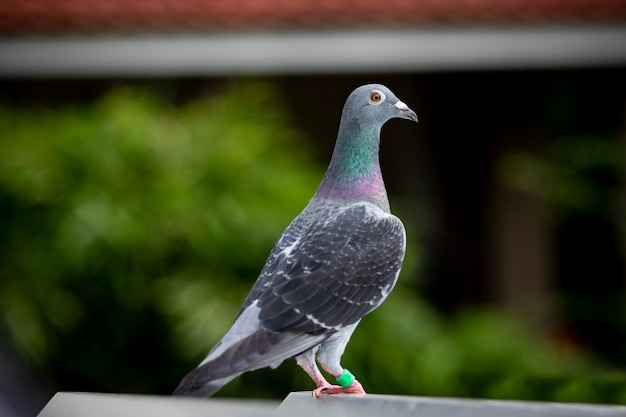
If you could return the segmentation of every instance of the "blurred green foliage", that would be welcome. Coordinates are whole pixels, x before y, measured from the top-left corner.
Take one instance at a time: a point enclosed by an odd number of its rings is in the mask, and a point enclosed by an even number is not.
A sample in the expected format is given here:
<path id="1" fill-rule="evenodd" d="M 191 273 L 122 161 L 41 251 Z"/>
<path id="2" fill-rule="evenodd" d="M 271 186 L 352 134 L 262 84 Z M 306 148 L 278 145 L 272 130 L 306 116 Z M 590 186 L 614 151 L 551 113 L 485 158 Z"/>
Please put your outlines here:
<path id="1" fill-rule="evenodd" d="M 555 298 L 554 304 L 558 305 L 560 321 L 573 330 L 579 343 L 593 347 L 594 355 L 605 362 L 622 367 L 626 366 L 626 309 L 624 287 L 624 257 L 626 253 L 626 197 L 623 180 L 626 176 L 626 155 L 622 133 L 618 130 L 590 130 L 573 133 L 564 133 L 545 143 L 541 151 L 511 150 L 502 154 L 496 166 L 497 178 L 501 184 L 509 188 L 532 196 L 545 205 L 554 241 L 553 253 Z M 581 117 L 573 113 L 572 118 Z"/>
<path id="2" fill-rule="evenodd" d="M 623 178 L 626 173 L 626 158 L 622 143 L 611 133 L 561 137 L 549 143 L 543 154 L 539 155 L 528 151 L 515 150 L 505 153 L 498 162 L 496 169 L 501 182 L 513 188 L 528 192 L 552 203 L 559 208 L 587 212 L 618 219 L 624 226 L 623 209 L 624 201 L 609 201 L 609 207 L 601 206 L 605 201 L 604 195 L 607 188 L 617 190 L 620 185 L 618 178 Z M 612 192 L 611 195 L 620 196 L 620 192 Z"/>
<path id="3" fill-rule="evenodd" d="M 177 108 L 145 90 L 120 87 L 95 103 L 53 109 L 0 107 L 0 307 L 3 332 L 23 355 L 47 373 L 61 389 L 168 394 L 185 374 L 196 365 L 227 330 L 276 238 L 314 193 L 322 174 L 300 134 L 291 127 L 271 86 L 244 82 L 219 95 Z M 474 311 L 444 320 L 414 294 L 411 265 L 417 265 L 413 246 L 398 288 L 378 311 L 363 320 L 343 358 L 369 391 L 383 393 L 626 403 L 626 376 L 603 372 L 577 355 L 564 356 L 514 323 L 493 312 Z M 261 370 L 243 375 L 224 388 L 220 395 L 282 398 L 288 391 L 313 388 L 307 376 L 290 361 L 276 370 Z"/>
<path id="4" fill-rule="evenodd" d="M 289 127 L 270 87 L 255 84 L 241 86 L 217 98 L 196 102 L 177 110 L 146 91 L 122 87 L 93 105 L 65 107 L 57 110 L 0 108 L 0 201 L 2 213 L 0 263 L 0 303 L 7 331 L 21 350 L 72 389 L 96 389 L 118 391 L 171 391 L 185 369 L 225 332 L 278 234 L 306 203 L 321 174 L 301 144 L 300 135 Z"/>
<path id="5" fill-rule="evenodd" d="M 356 356 L 360 368 L 350 366 L 363 379 L 366 390 L 391 394 L 468 397 L 577 402 L 626 403 L 626 375 L 620 372 L 603 370 L 566 341 L 551 341 L 532 334 L 520 324 L 494 311 L 477 309 L 465 311 L 452 317 L 444 318 L 436 314 L 428 305 L 413 297 L 407 289 L 399 287 L 395 290 L 384 305 L 375 313 L 365 318 L 348 347 L 347 354 L 353 361 Z"/>

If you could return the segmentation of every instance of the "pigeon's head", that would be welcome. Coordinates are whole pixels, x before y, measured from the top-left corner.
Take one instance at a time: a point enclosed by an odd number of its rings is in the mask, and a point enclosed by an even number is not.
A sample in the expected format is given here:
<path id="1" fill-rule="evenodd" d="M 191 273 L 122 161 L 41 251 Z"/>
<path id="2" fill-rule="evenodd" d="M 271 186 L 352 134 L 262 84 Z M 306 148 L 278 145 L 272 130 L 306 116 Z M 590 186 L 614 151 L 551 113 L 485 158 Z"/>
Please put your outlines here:
<path id="1" fill-rule="evenodd" d="M 403 118 L 417 122 L 418 120 L 416 113 L 410 109 L 407 105 L 397 98 L 393 92 L 383 85 L 377 84 L 368 84 L 357 88 L 349 96 L 344 107 L 343 116 L 350 119 L 365 120 L 381 125 L 393 118 Z"/>

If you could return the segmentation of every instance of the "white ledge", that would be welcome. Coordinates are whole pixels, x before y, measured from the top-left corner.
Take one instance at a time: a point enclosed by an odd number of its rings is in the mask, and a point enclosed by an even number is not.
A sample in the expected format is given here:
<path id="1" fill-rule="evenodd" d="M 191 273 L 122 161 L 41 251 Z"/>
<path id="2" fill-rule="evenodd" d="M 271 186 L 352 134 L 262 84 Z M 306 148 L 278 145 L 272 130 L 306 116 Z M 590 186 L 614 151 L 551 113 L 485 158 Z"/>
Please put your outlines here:
<path id="1" fill-rule="evenodd" d="M 311 392 L 304 393 L 291 393 L 281 404 L 278 408 L 279 412 L 292 416 L 309 416 L 314 417 L 346 416 L 371 417 L 375 416 L 412 417 L 590 417 L 598 416 L 609 417 L 626 417 L 626 407 L 618 406 L 520 401 L 485 400 L 445 398 L 379 395 L 369 394 L 362 396 L 353 396 L 349 395 L 324 397 L 318 400 L 312 399 Z"/>
<path id="2" fill-rule="evenodd" d="M 275 412 L 277 403 L 263 401 L 227 399 L 204 399 L 164 396 L 67 392 L 58 392 L 39 413 L 37 417 L 173 417 L 258 417 L 275 416 Z"/>
<path id="3" fill-rule="evenodd" d="M 512 401 L 396 396 L 369 394 L 364 396 L 352 395 L 338 395 L 313 399 L 310 392 L 300 392 L 292 393 L 279 405 L 270 401 L 225 399 L 200 399 L 162 396 L 60 392 L 55 395 L 37 417 L 128 417 L 132 416 L 177 417 L 213 416 L 242 417 L 336 417 L 350 416 L 365 417 L 410 417 L 594 417 L 626 417 L 626 406 L 620 406 L 520 401 Z"/>

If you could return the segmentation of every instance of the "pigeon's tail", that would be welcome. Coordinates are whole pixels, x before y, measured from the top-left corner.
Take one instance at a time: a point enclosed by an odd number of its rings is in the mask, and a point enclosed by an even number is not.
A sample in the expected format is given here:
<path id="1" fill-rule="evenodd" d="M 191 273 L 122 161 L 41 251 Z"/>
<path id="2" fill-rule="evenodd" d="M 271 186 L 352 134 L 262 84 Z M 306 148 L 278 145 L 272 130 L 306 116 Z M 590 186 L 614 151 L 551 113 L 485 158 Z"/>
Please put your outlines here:
<path id="1" fill-rule="evenodd" d="M 172 395 L 185 396 L 208 397 L 212 395 L 227 383 L 244 372 L 266 367 L 276 367 L 286 359 L 293 357 L 311 348 L 328 337 L 324 335 L 312 335 L 304 333 L 278 332 L 261 328 L 255 332 L 233 343 L 226 343 L 227 337 L 217 344 L 204 361 L 195 369 L 186 375 Z"/>
<path id="2" fill-rule="evenodd" d="M 210 397 L 231 380 L 238 376 L 241 373 L 227 377 L 209 381 L 202 385 L 198 385 L 194 382 L 197 376 L 196 373 L 199 370 L 197 369 L 188 374 L 181 382 L 172 395 L 175 396 L 209 397 Z"/>

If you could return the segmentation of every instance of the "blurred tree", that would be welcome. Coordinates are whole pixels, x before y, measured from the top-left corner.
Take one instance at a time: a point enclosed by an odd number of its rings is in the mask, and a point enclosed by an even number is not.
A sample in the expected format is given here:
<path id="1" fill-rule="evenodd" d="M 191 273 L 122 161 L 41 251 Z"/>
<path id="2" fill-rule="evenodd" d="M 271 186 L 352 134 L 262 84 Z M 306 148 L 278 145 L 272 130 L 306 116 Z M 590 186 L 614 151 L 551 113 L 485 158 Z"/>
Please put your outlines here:
<path id="1" fill-rule="evenodd" d="M 278 233 L 309 199 L 321 172 L 312 163 L 298 133 L 289 127 L 268 85 L 244 84 L 217 98 L 196 102 L 178 110 L 145 91 L 121 87 L 93 105 L 68 107 L 57 110 L 3 108 L 0 112 L 0 208 L 2 215 L 0 250 L 0 307 L 10 336 L 26 355 L 52 374 L 65 389 L 168 393 L 193 360 L 200 356 L 224 333 Z"/>
<path id="2" fill-rule="evenodd" d="M 557 126 L 555 136 L 541 153 L 513 150 L 504 154 L 498 162 L 498 178 L 505 184 L 549 203 L 556 249 L 555 288 L 558 292 L 558 315 L 563 327 L 561 331 L 606 362 L 622 367 L 626 366 L 626 314 L 623 246 L 626 241 L 623 194 L 626 160 L 620 131 L 601 131 L 592 127 L 580 128 L 578 134 L 566 133 L 577 120 L 585 118 L 583 109 L 567 110 L 572 106 L 568 100 L 566 105 L 560 105 L 568 111 L 559 110 L 569 116 L 552 116 Z M 570 100 L 576 103 L 584 102 L 587 108 L 589 100 Z"/>
<path id="3" fill-rule="evenodd" d="M 2 330 L 23 355 L 54 379 L 60 389 L 168 394 L 184 374 L 199 361 L 228 328 L 277 236 L 313 195 L 322 174 L 299 135 L 290 125 L 272 88 L 262 83 L 236 83 L 223 94 L 174 108 L 147 91 L 120 87 L 93 104 L 50 109 L 3 106 L 0 110 L 0 302 Z M 562 357 L 497 312 L 472 311 L 444 320 L 416 296 L 411 278 L 419 264 L 415 242 L 411 246 L 398 288 L 378 311 L 365 318 L 348 348 L 345 360 L 370 392 L 577 401 L 626 402 L 626 377 L 621 374 L 607 374 L 579 356 Z M 307 376 L 290 361 L 278 369 L 247 373 L 224 388 L 220 395 L 282 398 L 289 390 L 313 388 Z"/>

